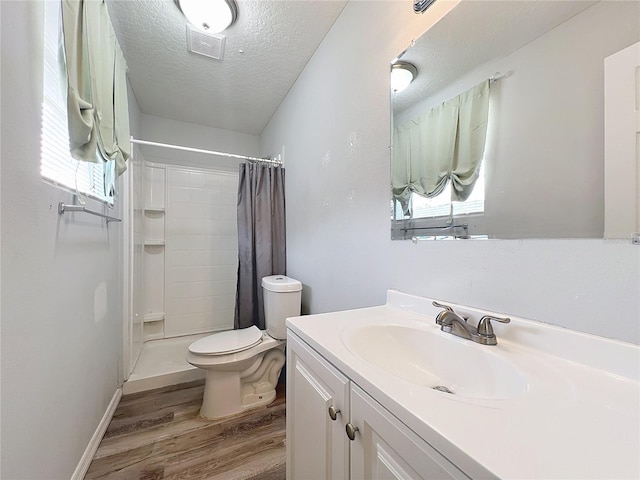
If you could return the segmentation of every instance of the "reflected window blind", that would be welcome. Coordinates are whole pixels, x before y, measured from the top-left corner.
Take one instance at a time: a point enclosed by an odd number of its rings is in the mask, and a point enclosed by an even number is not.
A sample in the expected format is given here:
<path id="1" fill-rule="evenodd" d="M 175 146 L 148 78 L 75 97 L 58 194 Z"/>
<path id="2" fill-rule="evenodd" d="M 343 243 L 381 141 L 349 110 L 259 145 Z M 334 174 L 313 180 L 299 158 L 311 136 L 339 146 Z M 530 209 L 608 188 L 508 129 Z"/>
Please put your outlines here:
<path id="1" fill-rule="evenodd" d="M 43 95 L 41 142 L 41 175 L 46 181 L 60 187 L 109 203 L 113 203 L 113 196 L 105 193 L 103 163 L 92 163 L 78 161 L 72 158 L 70 153 L 66 103 L 66 86 L 62 80 L 59 58 L 61 50 L 61 14 L 59 1 L 46 1 L 45 6 Z"/>

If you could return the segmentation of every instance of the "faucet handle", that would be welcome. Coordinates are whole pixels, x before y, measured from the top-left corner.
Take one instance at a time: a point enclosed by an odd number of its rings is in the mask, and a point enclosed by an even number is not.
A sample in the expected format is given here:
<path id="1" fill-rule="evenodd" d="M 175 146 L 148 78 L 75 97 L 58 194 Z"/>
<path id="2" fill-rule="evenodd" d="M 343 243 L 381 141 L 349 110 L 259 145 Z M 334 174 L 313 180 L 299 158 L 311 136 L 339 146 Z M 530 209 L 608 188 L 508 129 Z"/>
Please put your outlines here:
<path id="1" fill-rule="evenodd" d="M 448 311 L 454 313 L 454 311 L 452 307 L 448 305 L 439 303 L 440 302 L 434 301 L 433 300 L 432 305 L 439 308 L 443 308 Z"/>
<path id="2" fill-rule="evenodd" d="M 435 320 L 438 325 L 443 325 L 444 318 L 450 313 L 461 321 L 467 322 L 469 317 L 458 315 L 453 308 L 449 305 L 438 303 L 440 302 L 433 301 L 431 305 L 445 309 L 437 315 Z M 443 328 L 444 330 L 444 325 Z"/>
<path id="3" fill-rule="evenodd" d="M 501 323 L 510 323 L 510 318 L 506 317 L 498 317 L 490 315 L 486 315 L 481 318 L 477 328 L 479 335 L 484 336 L 495 336 L 492 325 L 491 324 L 491 320 L 497 321 Z"/>

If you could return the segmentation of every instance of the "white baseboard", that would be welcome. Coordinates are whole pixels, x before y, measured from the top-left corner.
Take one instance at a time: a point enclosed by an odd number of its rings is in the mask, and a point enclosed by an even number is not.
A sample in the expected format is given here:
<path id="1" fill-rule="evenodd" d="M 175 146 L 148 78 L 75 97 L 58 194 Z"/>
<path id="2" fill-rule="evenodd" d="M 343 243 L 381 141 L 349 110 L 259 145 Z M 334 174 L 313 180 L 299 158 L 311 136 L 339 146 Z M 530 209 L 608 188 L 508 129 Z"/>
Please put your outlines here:
<path id="1" fill-rule="evenodd" d="M 122 388 L 118 388 L 115 393 L 105 413 L 92 437 L 83 454 L 76 468 L 71 477 L 71 480 L 83 480 L 84 477 L 97 450 L 122 396 Z"/>

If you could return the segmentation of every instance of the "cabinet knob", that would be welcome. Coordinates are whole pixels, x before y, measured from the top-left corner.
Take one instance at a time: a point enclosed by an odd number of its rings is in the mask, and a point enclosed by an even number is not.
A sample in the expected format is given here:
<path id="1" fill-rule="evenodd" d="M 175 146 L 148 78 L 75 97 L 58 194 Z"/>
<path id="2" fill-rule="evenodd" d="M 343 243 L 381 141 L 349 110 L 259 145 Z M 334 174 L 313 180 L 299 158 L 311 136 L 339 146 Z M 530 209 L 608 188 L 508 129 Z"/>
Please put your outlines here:
<path id="1" fill-rule="evenodd" d="M 328 409 L 328 413 L 332 421 L 334 421 L 337 419 L 337 415 L 342 411 L 340 409 L 336 409 L 332 404 Z"/>
<path id="2" fill-rule="evenodd" d="M 359 429 L 352 424 L 347 422 L 346 427 L 346 432 L 348 437 L 351 441 L 355 440 L 355 436 Z"/>

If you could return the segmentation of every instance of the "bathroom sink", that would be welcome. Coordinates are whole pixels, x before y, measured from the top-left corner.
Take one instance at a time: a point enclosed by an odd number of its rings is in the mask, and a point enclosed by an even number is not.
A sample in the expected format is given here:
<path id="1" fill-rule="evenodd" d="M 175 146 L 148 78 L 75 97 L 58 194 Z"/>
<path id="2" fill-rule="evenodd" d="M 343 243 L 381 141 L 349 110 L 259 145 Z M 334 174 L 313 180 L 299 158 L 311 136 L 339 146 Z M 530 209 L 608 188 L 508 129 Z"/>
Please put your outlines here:
<path id="1" fill-rule="evenodd" d="M 493 346 L 483 346 L 455 337 L 436 329 L 432 330 L 395 325 L 370 325 L 344 332 L 343 342 L 350 351 L 368 363 L 416 385 L 428 387 L 446 394 L 475 399 L 486 399 L 495 400 L 512 398 L 526 392 L 527 382 L 525 376 L 512 364 L 492 351 Z"/>

